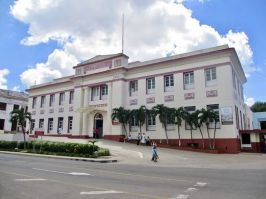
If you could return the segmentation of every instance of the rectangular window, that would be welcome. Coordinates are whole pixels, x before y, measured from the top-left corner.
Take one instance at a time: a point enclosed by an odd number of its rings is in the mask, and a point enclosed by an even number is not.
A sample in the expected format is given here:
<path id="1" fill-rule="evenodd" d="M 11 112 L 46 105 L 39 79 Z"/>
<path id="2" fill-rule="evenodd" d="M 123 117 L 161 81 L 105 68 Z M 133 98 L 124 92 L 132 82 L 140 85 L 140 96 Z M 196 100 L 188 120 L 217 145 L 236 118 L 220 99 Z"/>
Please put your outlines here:
<path id="1" fill-rule="evenodd" d="M 232 76 L 233 86 L 235 90 L 236 88 L 236 80 L 234 79 L 236 79 L 234 70 L 232 68 Z"/>
<path id="2" fill-rule="evenodd" d="M 101 93 L 101 99 L 103 100 L 107 99 L 108 93 L 108 86 L 106 85 L 104 85 L 100 87 Z"/>
<path id="3" fill-rule="evenodd" d="M 33 97 L 32 105 L 32 109 L 34 109 L 36 107 L 37 97 Z"/>
<path id="4" fill-rule="evenodd" d="M 191 114 L 195 112 L 196 110 L 196 106 L 187 106 L 189 107 L 184 107 L 184 111 L 185 111 Z M 190 130 L 190 126 L 186 123 L 185 124 L 185 128 L 186 130 Z M 196 130 L 196 127 L 194 126 L 191 128 L 194 130 Z"/>
<path id="5" fill-rule="evenodd" d="M 130 96 L 136 96 L 137 95 L 138 87 L 138 81 L 136 80 L 132 81 L 130 81 L 129 84 L 129 88 Z"/>
<path id="6" fill-rule="evenodd" d="M 74 91 L 70 91 L 69 96 L 69 104 L 73 104 L 74 96 Z"/>
<path id="7" fill-rule="evenodd" d="M 53 94 L 50 95 L 49 105 L 51 108 L 54 104 L 55 98 L 55 95 Z"/>
<path id="8" fill-rule="evenodd" d="M 63 105 L 65 98 L 65 93 L 60 93 L 59 96 L 59 105 Z"/>
<path id="9" fill-rule="evenodd" d="M 235 113 L 236 119 L 237 129 L 239 129 L 239 119 L 238 108 L 239 107 L 235 106 Z"/>
<path id="10" fill-rule="evenodd" d="M 0 119 L 0 130 L 4 130 L 5 119 L 4 121 L 4 119 Z"/>
<path id="11" fill-rule="evenodd" d="M 45 105 L 45 96 L 41 96 L 41 102 L 40 106 L 42 109 Z"/>
<path id="12" fill-rule="evenodd" d="M 174 75 L 168 75 L 164 76 L 164 90 L 165 92 L 174 91 Z"/>
<path id="13" fill-rule="evenodd" d="M 39 119 L 39 128 L 42 129 L 43 129 L 44 125 L 44 119 Z"/>
<path id="14" fill-rule="evenodd" d="M 220 122 L 219 106 L 219 104 L 210 104 L 212 105 L 207 105 L 207 109 L 211 109 L 215 112 L 217 113 L 218 117 L 218 122 L 216 124 L 216 128 L 220 128 L 221 127 Z M 215 128 L 215 122 L 211 122 L 209 125 L 209 128 Z"/>
<path id="15" fill-rule="evenodd" d="M 116 59 L 114 62 L 114 67 L 117 67 L 122 65 L 122 63 L 121 59 Z"/>
<path id="16" fill-rule="evenodd" d="M 92 94 L 91 92 L 92 97 L 91 100 L 94 101 L 100 100 L 100 87 L 93 87 L 92 90 Z"/>
<path id="17" fill-rule="evenodd" d="M 206 86 L 213 86 L 217 85 L 216 69 L 215 67 L 213 68 L 209 68 L 205 70 L 205 82 Z"/>
<path id="18" fill-rule="evenodd" d="M 242 137 L 241 142 L 242 140 L 242 147 L 243 145 L 247 145 L 251 146 L 251 143 L 250 134 L 241 134 L 241 139 Z"/>
<path id="19" fill-rule="evenodd" d="M 63 131 L 63 117 L 59 117 L 58 120 L 58 127 L 57 131 L 60 135 Z"/>
<path id="20" fill-rule="evenodd" d="M 146 90 L 147 92 L 145 93 L 150 94 L 155 93 L 155 78 L 153 77 L 154 78 L 150 78 L 146 80 L 146 88 L 147 86 Z"/>
<path id="21" fill-rule="evenodd" d="M 53 118 L 48 118 L 48 133 L 52 131 L 53 129 Z"/>
<path id="22" fill-rule="evenodd" d="M 131 119 L 130 127 L 130 131 L 133 132 L 137 132 L 138 130 L 138 126 L 136 118 L 133 116 Z"/>
<path id="23" fill-rule="evenodd" d="M 70 116 L 68 118 L 68 133 L 71 133 L 73 128 L 73 118 L 74 117 Z"/>
<path id="24" fill-rule="evenodd" d="M 35 126 L 35 119 L 32 119 L 31 122 L 31 130 L 34 130 Z"/>
<path id="25" fill-rule="evenodd" d="M 14 110 L 18 110 L 19 109 L 19 105 L 14 104 L 13 109 Z"/>
<path id="26" fill-rule="evenodd" d="M 148 115 L 147 118 L 147 130 L 150 131 L 155 131 L 156 129 L 156 117 L 152 115 Z"/>
<path id="27" fill-rule="evenodd" d="M 190 72 L 185 72 L 183 75 L 184 85 L 184 89 L 186 90 L 195 88 L 194 87 L 194 72 L 192 71 Z"/>
<path id="28" fill-rule="evenodd" d="M 6 109 L 7 104 L 5 103 L 0 102 L 0 109 L 1 111 L 5 111 Z"/>

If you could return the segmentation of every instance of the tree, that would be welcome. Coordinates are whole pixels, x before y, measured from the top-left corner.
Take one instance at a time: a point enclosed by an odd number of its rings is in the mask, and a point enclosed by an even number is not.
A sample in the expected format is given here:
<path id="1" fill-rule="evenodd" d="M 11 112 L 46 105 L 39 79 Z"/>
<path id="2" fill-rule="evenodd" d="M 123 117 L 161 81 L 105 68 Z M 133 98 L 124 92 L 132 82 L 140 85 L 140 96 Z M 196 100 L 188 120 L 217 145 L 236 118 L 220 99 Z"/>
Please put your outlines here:
<path id="1" fill-rule="evenodd" d="M 26 149 L 26 136 L 25 138 L 26 131 L 25 131 L 27 119 L 29 121 L 31 121 L 31 114 L 28 112 L 22 107 L 23 108 L 13 110 L 10 114 L 11 118 L 10 116 L 10 122 L 15 122 L 20 126 L 21 126 L 22 131 L 24 139 L 24 149 Z"/>
<path id="2" fill-rule="evenodd" d="M 192 116 L 193 120 L 194 126 L 198 128 L 200 132 L 202 140 L 202 144 L 203 148 L 205 148 L 204 137 L 203 138 L 203 133 L 201 128 L 203 124 L 203 121 L 201 117 L 203 113 L 199 110 L 197 110 L 197 111 L 193 113 L 193 118 Z"/>
<path id="3" fill-rule="evenodd" d="M 215 144 L 216 134 L 217 124 L 219 121 L 219 114 L 217 112 L 213 111 L 212 117 L 212 121 L 213 120 L 215 125 L 214 130 L 213 144 L 212 148 L 213 147 L 214 150 L 215 148 Z"/>
<path id="4" fill-rule="evenodd" d="M 126 126 L 129 122 L 130 116 L 130 110 L 125 109 L 122 107 L 118 107 L 120 108 L 114 108 L 111 116 L 112 120 L 113 121 L 117 119 L 122 125 L 124 131 L 126 136 L 127 136 L 127 131 Z"/>
<path id="5" fill-rule="evenodd" d="M 266 110 L 266 102 L 256 102 L 251 106 L 251 110 L 254 112 L 265 112 Z"/>
<path id="6" fill-rule="evenodd" d="M 194 114 L 187 111 L 184 111 L 184 119 L 186 122 L 186 124 L 190 127 L 189 131 L 190 129 L 191 138 L 191 142 L 193 142 L 193 138 L 192 133 L 195 121 L 194 123 L 195 118 L 194 120 L 195 115 Z"/>
<path id="7" fill-rule="evenodd" d="M 159 104 L 153 107 L 153 113 L 154 111 L 155 115 L 158 115 L 159 117 L 159 119 L 162 124 L 165 131 L 166 139 L 167 145 L 168 143 L 168 137 L 167 128 L 167 124 L 173 123 L 174 125 L 175 114 L 175 110 L 174 108 L 170 108 L 163 105 L 164 104 Z"/>
<path id="8" fill-rule="evenodd" d="M 176 109 L 175 112 L 176 125 L 178 126 L 178 133 L 179 145 L 180 148 L 181 144 L 181 139 L 180 141 L 181 137 L 180 132 L 180 128 L 182 124 L 182 121 L 184 117 L 184 111 L 183 107 L 180 107 Z"/>
<path id="9" fill-rule="evenodd" d="M 146 114 L 147 110 L 145 106 L 142 106 L 138 109 L 134 109 L 132 110 L 130 115 L 132 116 L 130 117 L 135 117 L 136 121 L 138 124 L 140 131 L 140 133 L 141 131 L 142 133 L 141 128 L 145 122 L 146 120 Z"/>

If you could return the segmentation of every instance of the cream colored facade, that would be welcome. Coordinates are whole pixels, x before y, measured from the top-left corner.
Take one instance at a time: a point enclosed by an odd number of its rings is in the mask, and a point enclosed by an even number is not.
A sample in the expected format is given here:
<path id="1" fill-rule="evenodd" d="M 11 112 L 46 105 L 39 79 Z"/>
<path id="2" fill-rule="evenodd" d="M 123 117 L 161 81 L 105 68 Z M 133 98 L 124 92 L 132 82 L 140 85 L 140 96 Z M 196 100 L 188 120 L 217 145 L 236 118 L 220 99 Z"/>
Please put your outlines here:
<path id="1" fill-rule="evenodd" d="M 60 130 L 60 133 L 81 136 L 92 136 L 95 128 L 99 123 L 103 126 L 101 131 L 103 137 L 111 139 L 122 134 L 122 125 L 112 124 L 111 117 L 112 109 L 122 106 L 127 109 L 134 109 L 144 105 L 149 109 L 158 104 L 163 104 L 170 107 L 188 107 L 195 106 L 195 109 L 206 108 L 207 105 L 218 105 L 220 117 L 221 122 L 216 134 L 218 139 L 239 139 L 239 134 L 238 129 L 251 128 L 251 123 L 250 114 L 244 103 L 243 92 L 243 85 L 246 81 L 246 78 L 236 53 L 234 49 L 227 46 L 218 46 L 220 47 L 211 48 L 173 56 L 148 61 L 128 63 L 128 57 L 122 53 L 118 54 L 97 56 L 74 67 L 75 75 L 57 79 L 49 83 L 33 86 L 28 91 L 30 96 L 29 103 L 29 109 L 35 122 L 35 129 L 41 129 L 47 134 L 57 134 L 59 130 L 58 123 L 58 118 L 63 118 L 63 126 Z M 164 131 L 157 117 L 155 125 L 144 125 L 142 129 L 151 139 L 165 139 Z M 190 139 L 190 134 L 183 123 L 181 131 L 181 135 L 182 139 Z M 173 127 L 169 127 L 169 139 L 177 139 L 177 130 Z M 131 127 L 131 134 L 133 138 L 137 136 L 138 130 L 136 127 Z M 65 93 L 65 100 L 59 106 L 59 97 L 60 93 Z M 49 118 L 53 118 L 53 127 L 48 131 L 48 122 Z M 49 103 L 51 94 L 55 96 L 54 104 L 50 106 Z M 200 138 L 200 132 L 194 131 L 193 136 L 195 139 Z M 72 102 L 68 102 L 71 90 L 74 94 L 74 98 Z M 71 128 L 69 122 L 70 117 L 73 117 Z M 41 108 L 42 95 L 45 101 Z M 33 109 L 33 98 L 37 101 Z M 207 137 L 206 129 L 203 129 L 205 138 Z M 43 125 L 38 124 L 43 121 Z M 108 89 L 106 93 L 106 85 Z"/>

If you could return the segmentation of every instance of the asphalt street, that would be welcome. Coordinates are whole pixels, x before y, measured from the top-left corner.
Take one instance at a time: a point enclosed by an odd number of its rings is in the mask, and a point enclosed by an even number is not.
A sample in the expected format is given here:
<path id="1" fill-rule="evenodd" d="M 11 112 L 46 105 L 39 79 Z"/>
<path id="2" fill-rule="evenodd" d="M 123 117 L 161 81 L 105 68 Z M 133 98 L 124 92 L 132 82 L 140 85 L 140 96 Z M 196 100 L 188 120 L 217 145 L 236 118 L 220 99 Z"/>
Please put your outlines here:
<path id="1" fill-rule="evenodd" d="M 182 199 L 226 199 L 266 199 L 266 170 L 253 168 L 249 169 L 226 168 L 225 169 L 217 167 L 209 168 L 205 168 L 174 166 L 169 167 L 163 164 L 145 161 L 145 163 L 132 164 L 126 161 L 118 163 L 96 163 L 56 159 L 4 154 L 0 154 L 0 199 L 45 199 L 49 198 L 64 199 L 72 198 L 115 199 L 140 199 L 150 198 L 159 199 L 163 198 Z"/>

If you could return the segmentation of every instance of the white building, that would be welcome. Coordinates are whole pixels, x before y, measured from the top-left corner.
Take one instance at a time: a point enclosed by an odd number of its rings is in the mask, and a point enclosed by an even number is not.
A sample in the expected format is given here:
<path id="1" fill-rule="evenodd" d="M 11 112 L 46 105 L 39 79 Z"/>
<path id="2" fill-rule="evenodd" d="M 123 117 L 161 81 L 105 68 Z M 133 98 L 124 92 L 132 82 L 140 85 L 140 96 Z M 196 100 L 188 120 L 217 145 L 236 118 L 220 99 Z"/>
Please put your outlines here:
<path id="1" fill-rule="evenodd" d="M 0 130 L 1 132 L 5 131 L 7 132 L 19 130 L 17 128 L 17 124 L 15 123 L 11 123 L 10 120 L 10 113 L 15 109 L 19 109 L 22 107 L 26 108 L 28 103 L 28 96 L 26 93 L 13 91 L 6 90 L 0 89 Z"/>
<path id="2" fill-rule="evenodd" d="M 150 108 L 158 104 L 163 104 L 169 107 L 184 107 L 189 111 L 194 111 L 202 108 L 211 107 L 219 112 L 221 122 L 218 125 L 216 146 L 223 151 L 232 153 L 239 152 L 240 146 L 239 129 L 251 128 L 251 121 L 245 107 L 243 95 L 243 84 L 247 81 L 235 50 L 226 45 L 158 59 L 148 61 L 128 63 L 128 58 L 125 54 L 99 55 L 92 58 L 73 67 L 75 71 L 75 75 L 57 79 L 49 83 L 34 86 L 29 89 L 29 110 L 32 114 L 36 128 L 43 130 L 45 134 L 55 135 L 59 132 L 65 135 L 81 137 L 92 136 L 95 128 L 99 129 L 101 138 L 118 140 L 122 132 L 122 126 L 116 123 L 112 123 L 111 118 L 112 109 L 122 106 L 127 109 L 135 109 L 143 105 Z M 165 134 L 158 118 L 149 118 L 142 130 L 152 139 L 164 142 Z M 190 132 L 183 123 L 181 131 L 182 145 L 190 143 Z M 178 134 L 174 126 L 169 126 L 169 135 L 170 143 L 177 143 Z M 193 131 L 194 142 L 201 144 L 199 131 Z M 131 126 L 130 130 L 133 138 L 137 136 L 138 130 L 137 126 Z M 206 129 L 203 129 L 205 138 L 207 138 Z"/>

